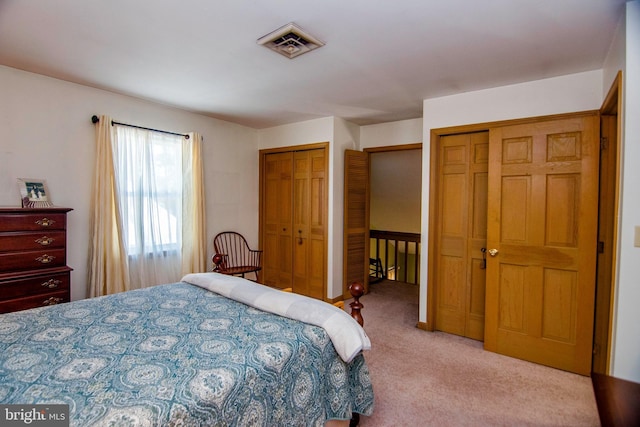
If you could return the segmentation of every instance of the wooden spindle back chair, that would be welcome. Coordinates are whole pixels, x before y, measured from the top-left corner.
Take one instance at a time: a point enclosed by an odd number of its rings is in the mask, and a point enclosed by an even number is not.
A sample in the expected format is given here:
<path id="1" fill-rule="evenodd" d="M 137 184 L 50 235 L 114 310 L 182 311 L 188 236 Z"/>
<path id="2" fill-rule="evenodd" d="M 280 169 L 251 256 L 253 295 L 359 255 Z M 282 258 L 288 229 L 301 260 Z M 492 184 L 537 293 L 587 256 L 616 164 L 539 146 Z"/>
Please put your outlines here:
<path id="1" fill-rule="evenodd" d="M 214 266 L 213 271 L 230 275 L 238 275 L 244 278 L 246 273 L 254 273 L 256 281 L 259 281 L 258 273 L 261 269 L 261 259 L 262 251 L 250 249 L 246 240 L 241 234 L 231 231 L 227 231 L 219 233 L 215 236 L 213 241 L 215 254 L 212 259 Z"/>

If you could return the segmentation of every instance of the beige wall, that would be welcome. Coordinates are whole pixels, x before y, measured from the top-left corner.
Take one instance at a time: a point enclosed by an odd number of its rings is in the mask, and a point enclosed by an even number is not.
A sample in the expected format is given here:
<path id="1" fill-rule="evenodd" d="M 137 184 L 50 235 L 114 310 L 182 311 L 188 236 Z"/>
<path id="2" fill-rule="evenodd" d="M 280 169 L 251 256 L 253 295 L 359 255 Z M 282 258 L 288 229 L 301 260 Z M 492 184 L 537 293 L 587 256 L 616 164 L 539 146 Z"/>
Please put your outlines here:
<path id="1" fill-rule="evenodd" d="M 360 149 L 363 150 L 367 148 L 391 146 L 411 144 L 419 143 L 423 141 L 422 131 L 423 119 L 419 118 L 373 125 L 362 126 L 360 130 Z"/>
<path id="2" fill-rule="evenodd" d="M 95 114 L 106 114 L 118 121 L 178 132 L 199 131 L 204 137 L 205 187 L 207 202 L 207 236 L 209 251 L 212 251 L 211 237 L 217 232 L 229 229 L 241 231 L 253 243 L 258 244 L 258 202 L 257 183 L 258 177 L 257 134 L 255 130 L 181 110 L 147 102 L 141 100 L 6 67 L 0 67 L 0 206 L 20 206 L 20 199 L 16 179 L 22 177 L 46 179 L 53 202 L 57 205 L 73 208 L 68 217 L 68 265 L 74 269 L 72 273 L 72 300 L 86 298 L 91 197 L 94 163 L 94 127 L 89 118 Z"/>
<path id="3" fill-rule="evenodd" d="M 370 225 L 371 229 L 417 233 L 421 232 L 421 181 L 422 155 L 421 150 L 404 150 L 400 151 L 378 152 L 370 154 Z"/>

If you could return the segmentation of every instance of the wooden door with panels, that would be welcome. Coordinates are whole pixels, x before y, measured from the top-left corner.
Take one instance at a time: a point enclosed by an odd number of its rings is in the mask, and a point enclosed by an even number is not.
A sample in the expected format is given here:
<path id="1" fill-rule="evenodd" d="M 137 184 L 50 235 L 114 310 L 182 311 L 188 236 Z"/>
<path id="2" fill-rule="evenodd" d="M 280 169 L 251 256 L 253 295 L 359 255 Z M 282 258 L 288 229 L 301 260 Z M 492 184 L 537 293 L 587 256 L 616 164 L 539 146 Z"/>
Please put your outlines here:
<path id="1" fill-rule="evenodd" d="M 327 218 L 327 190 L 326 173 L 327 165 L 326 150 L 322 149 L 298 151 L 293 153 L 293 271 L 293 282 L 292 287 L 294 292 L 319 299 L 324 299 L 326 292 L 326 259 L 327 255 L 326 244 Z"/>
<path id="2" fill-rule="evenodd" d="M 262 197 L 261 222 L 262 226 L 261 235 L 263 254 L 263 266 L 262 283 L 273 287 L 286 288 L 292 287 L 293 279 L 292 261 L 293 237 L 292 231 L 293 211 L 292 201 L 293 173 L 293 152 L 288 152 L 266 154 L 263 159 L 262 178 Z"/>
<path id="3" fill-rule="evenodd" d="M 599 127 L 597 114 L 593 114 L 494 128 L 490 130 L 487 248 L 491 255 L 487 261 L 485 336 L 485 349 L 518 358 L 585 375 L 590 374 L 593 327 L 598 205 Z"/>
<path id="4" fill-rule="evenodd" d="M 326 293 L 327 238 L 328 227 L 327 218 L 328 189 L 327 176 L 328 165 L 326 144 L 314 144 L 306 146 L 261 151 L 261 203 L 260 233 L 263 252 L 263 271 L 262 280 L 264 284 L 279 288 L 292 288 L 293 292 L 324 300 Z"/>
<path id="5" fill-rule="evenodd" d="M 435 329 L 479 340 L 484 339 L 485 283 L 485 264 L 482 250 L 486 248 L 487 181 L 489 137 L 487 132 L 470 133 L 441 136 L 438 157 L 438 193 L 439 207 L 437 215 L 436 230 L 437 236 L 435 278 L 437 293 Z"/>

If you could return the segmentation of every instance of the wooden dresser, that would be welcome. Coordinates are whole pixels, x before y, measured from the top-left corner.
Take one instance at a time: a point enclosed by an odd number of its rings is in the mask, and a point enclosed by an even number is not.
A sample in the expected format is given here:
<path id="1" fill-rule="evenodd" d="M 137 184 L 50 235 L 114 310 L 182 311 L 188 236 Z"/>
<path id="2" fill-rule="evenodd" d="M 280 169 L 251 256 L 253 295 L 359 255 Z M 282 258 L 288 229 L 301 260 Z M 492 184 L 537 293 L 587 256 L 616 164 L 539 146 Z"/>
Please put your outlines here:
<path id="1" fill-rule="evenodd" d="M 73 270 L 66 265 L 66 226 L 67 212 L 73 210 L 68 208 L 19 208 L 0 208 L 0 313 L 4 313 L 70 301 L 70 272 Z"/>

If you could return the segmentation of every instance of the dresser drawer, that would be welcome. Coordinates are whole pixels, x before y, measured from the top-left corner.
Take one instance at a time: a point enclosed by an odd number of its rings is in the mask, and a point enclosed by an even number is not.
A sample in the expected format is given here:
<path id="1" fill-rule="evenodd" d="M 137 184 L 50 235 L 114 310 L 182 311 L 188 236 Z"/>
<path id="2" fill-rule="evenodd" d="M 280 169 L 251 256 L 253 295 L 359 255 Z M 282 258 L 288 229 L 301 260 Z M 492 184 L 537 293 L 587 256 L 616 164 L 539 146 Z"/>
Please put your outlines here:
<path id="1" fill-rule="evenodd" d="M 66 231 L 51 231 L 49 232 L 14 232 L 0 233 L 0 252 L 14 251 L 37 250 L 53 248 L 64 248 L 66 241 Z"/>
<path id="2" fill-rule="evenodd" d="M 60 291 L 40 295 L 21 298 L 0 302 L 0 313 L 5 313 L 52 305 L 68 302 L 70 301 L 69 292 L 67 291 Z"/>
<path id="3" fill-rule="evenodd" d="M 0 214 L 0 232 L 9 231 L 21 231 L 62 230 L 66 230 L 66 214 L 62 213 L 45 212 L 43 213 L 26 213 Z"/>
<path id="4" fill-rule="evenodd" d="M 64 272 L 50 273 L 12 279 L 4 281 L 0 281 L 0 302 L 10 299 L 20 298 L 61 291 L 70 292 L 70 271 L 62 271 Z"/>
<path id="5" fill-rule="evenodd" d="M 0 313 L 22 310 L 70 301 L 70 273 L 72 269 L 66 265 L 66 239 L 67 213 L 73 209 L 60 207 L 34 208 L 0 207 Z"/>
<path id="6" fill-rule="evenodd" d="M 66 250 L 64 249 L 51 249 L 36 251 L 10 252 L 0 253 L 0 272 L 4 272 L 22 270 L 39 269 L 57 267 L 66 265 Z"/>

